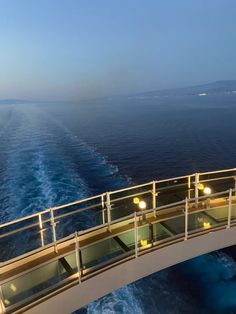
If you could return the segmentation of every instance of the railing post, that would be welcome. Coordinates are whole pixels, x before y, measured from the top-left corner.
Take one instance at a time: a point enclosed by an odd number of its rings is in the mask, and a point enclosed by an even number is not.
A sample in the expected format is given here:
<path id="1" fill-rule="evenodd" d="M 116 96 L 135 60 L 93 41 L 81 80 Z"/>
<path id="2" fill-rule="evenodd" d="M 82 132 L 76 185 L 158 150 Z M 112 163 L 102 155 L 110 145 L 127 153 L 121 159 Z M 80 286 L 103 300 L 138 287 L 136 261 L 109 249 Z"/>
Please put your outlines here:
<path id="1" fill-rule="evenodd" d="M 152 188 L 153 202 L 153 208 L 156 208 L 156 183 L 154 180 L 152 184 Z"/>
<path id="2" fill-rule="evenodd" d="M 135 258 L 139 257 L 138 256 L 138 235 L 137 220 L 137 214 L 135 211 L 134 216 L 134 230 L 135 246 Z"/>
<path id="3" fill-rule="evenodd" d="M 235 183 L 235 197 L 236 195 L 236 177 L 234 177 Z"/>
<path id="4" fill-rule="evenodd" d="M 231 218 L 232 204 L 232 190 L 230 187 L 229 194 L 229 200 L 228 215 L 228 219 L 227 228 L 230 228 L 231 222 Z"/>
<path id="5" fill-rule="evenodd" d="M 42 229 L 43 228 L 42 217 L 41 212 L 38 217 L 39 217 L 39 228 Z"/>
<path id="6" fill-rule="evenodd" d="M 40 231 L 41 243 L 42 248 L 44 245 L 44 240 L 43 229 L 42 231 L 43 228 L 42 215 L 40 212 L 38 216 L 39 220 L 39 227 Z"/>
<path id="7" fill-rule="evenodd" d="M 152 201 L 153 209 L 156 209 L 157 205 L 156 198 L 156 183 L 154 180 L 152 183 Z M 156 210 L 154 210 L 154 217 L 156 217 Z"/>
<path id="8" fill-rule="evenodd" d="M 188 176 L 188 189 L 192 188 L 191 187 L 191 176 Z"/>
<path id="9" fill-rule="evenodd" d="M 185 240 L 189 239 L 188 238 L 188 198 L 186 198 L 185 201 Z"/>
<path id="10" fill-rule="evenodd" d="M 6 311 L 4 303 L 4 299 L 1 286 L 0 287 L 0 314 L 4 314 Z"/>
<path id="11" fill-rule="evenodd" d="M 105 207 L 104 198 L 104 194 L 102 194 L 101 197 L 102 211 L 102 224 L 105 224 Z"/>
<path id="12" fill-rule="evenodd" d="M 199 179 L 199 175 L 197 172 L 195 175 L 195 204 L 197 208 L 198 206 L 198 195 L 199 197 L 198 193 Z"/>
<path id="13" fill-rule="evenodd" d="M 75 234 L 75 251 L 76 263 L 78 275 L 79 283 L 81 283 L 81 267 L 80 263 L 79 250 L 80 250 L 79 245 L 78 233 L 76 231 Z"/>
<path id="14" fill-rule="evenodd" d="M 107 215 L 108 230 L 110 233 L 111 229 L 110 225 L 111 221 L 111 209 L 110 198 L 110 194 L 108 191 L 106 194 L 106 199 Z"/>
<path id="15" fill-rule="evenodd" d="M 52 207 L 50 210 L 50 217 L 52 229 L 52 233 L 54 245 L 55 250 L 56 254 L 58 252 L 57 247 L 56 230 L 56 226 L 54 218 L 54 213 Z"/>
<path id="16" fill-rule="evenodd" d="M 191 190 L 190 192 L 191 186 L 191 176 L 188 176 L 188 198 L 191 198 L 191 194 L 190 196 Z"/>

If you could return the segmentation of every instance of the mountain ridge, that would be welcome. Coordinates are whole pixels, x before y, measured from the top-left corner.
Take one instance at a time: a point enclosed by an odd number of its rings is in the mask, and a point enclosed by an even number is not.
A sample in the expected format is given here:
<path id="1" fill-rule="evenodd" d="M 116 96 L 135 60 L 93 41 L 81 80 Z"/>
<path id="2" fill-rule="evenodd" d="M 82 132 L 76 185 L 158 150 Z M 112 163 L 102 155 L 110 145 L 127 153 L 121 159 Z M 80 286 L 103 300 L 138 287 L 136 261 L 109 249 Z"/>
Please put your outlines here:
<path id="1" fill-rule="evenodd" d="M 203 96 L 217 94 L 236 94 L 236 80 L 220 80 L 222 81 L 217 81 L 209 83 L 177 88 L 161 89 L 141 92 L 124 94 L 108 96 L 94 98 L 97 99 L 105 99 L 113 97 L 119 98 L 128 97 L 140 98 L 144 97 L 158 97 L 181 96 Z M 30 100 L 24 99 L 12 99 L 0 99 L 0 104 L 17 104 L 36 103 L 34 102 L 41 103 L 54 103 L 55 101 Z M 66 102 L 64 101 L 57 101 L 60 102 Z M 71 102 L 76 102 L 74 101 L 68 101 Z"/>

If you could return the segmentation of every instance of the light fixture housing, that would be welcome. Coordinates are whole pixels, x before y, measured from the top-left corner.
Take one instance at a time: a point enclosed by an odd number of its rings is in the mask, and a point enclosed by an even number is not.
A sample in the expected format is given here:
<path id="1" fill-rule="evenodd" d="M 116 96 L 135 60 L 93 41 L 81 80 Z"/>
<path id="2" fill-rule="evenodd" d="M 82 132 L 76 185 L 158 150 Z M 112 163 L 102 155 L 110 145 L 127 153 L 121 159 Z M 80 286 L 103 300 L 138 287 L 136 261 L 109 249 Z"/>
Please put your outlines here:
<path id="1" fill-rule="evenodd" d="M 140 200 L 138 197 L 134 197 L 136 198 L 133 198 L 133 203 L 137 205 L 139 204 Z"/>
<path id="2" fill-rule="evenodd" d="M 201 183 L 199 183 L 197 187 L 198 187 L 198 190 L 202 190 L 200 191 L 204 190 L 204 185 Z"/>

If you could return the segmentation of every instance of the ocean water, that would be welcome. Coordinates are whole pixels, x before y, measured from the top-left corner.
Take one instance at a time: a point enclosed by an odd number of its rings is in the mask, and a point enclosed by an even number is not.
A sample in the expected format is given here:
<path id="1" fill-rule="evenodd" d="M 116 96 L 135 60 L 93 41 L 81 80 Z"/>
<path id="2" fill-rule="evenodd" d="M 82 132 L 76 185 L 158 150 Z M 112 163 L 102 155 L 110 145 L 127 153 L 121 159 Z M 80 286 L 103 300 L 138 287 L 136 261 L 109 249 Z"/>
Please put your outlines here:
<path id="1" fill-rule="evenodd" d="M 107 98 L 77 103 L 54 103 L 0 104 L 0 221 L 3 222 L 29 214 L 57 204 L 61 204 L 91 195 L 125 186 L 131 183 L 136 184 L 151 180 L 208 170 L 236 167 L 236 95 L 199 97 L 195 96 L 152 98 L 141 99 L 124 97 Z M 236 313 L 236 277 L 235 248 L 205 255 L 175 266 L 120 289 L 90 304 L 77 312 L 84 313 Z"/>

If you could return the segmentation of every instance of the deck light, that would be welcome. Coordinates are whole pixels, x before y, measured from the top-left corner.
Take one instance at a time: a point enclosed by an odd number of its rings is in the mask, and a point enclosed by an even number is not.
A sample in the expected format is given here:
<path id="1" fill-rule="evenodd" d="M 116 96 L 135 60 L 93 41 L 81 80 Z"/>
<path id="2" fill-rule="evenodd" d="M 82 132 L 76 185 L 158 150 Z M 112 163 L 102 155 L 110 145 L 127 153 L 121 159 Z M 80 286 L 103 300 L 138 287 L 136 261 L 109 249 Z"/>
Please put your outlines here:
<path id="1" fill-rule="evenodd" d="M 210 222 L 204 222 L 203 225 L 204 229 L 206 229 L 210 228 L 211 224 L 210 226 Z"/>
<path id="2" fill-rule="evenodd" d="M 198 184 L 198 189 L 202 191 L 203 189 L 204 191 L 204 185 L 201 183 Z"/>
<path id="3" fill-rule="evenodd" d="M 133 203 L 137 205 L 139 204 L 140 200 L 138 197 L 134 197 L 136 198 L 133 198 Z"/>
<path id="4" fill-rule="evenodd" d="M 144 246 L 142 247 L 147 246 L 148 242 L 147 240 L 140 240 L 141 247 L 142 246 Z"/>
<path id="5" fill-rule="evenodd" d="M 18 291 L 17 290 L 16 286 L 12 283 L 10 286 L 10 289 L 14 292 Z"/>
<path id="6" fill-rule="evenodd" d="M 204 194 L 208 195 L 212 193 L 210 192 L 212 192 L 210 187 L 205 187 L 203 191 L 204 193 Z"/>
<path id="7" fill-rule="evenodd" d="M 7 306 L 10 305 L 10 301 L 8 299 L 4 299 L 5 306 L 6 304 Z"/>
<path id="8" fill-rule="evenodd" d="M 140 201 L 139 203 L 139 207 L 141 210 L 145 210 L 147 206 L 146 202 L 144 201 Z"/>

